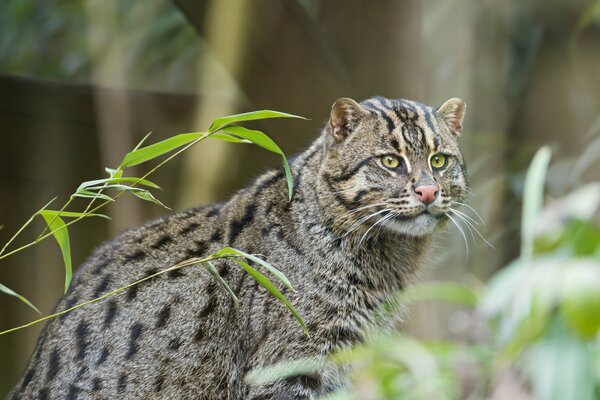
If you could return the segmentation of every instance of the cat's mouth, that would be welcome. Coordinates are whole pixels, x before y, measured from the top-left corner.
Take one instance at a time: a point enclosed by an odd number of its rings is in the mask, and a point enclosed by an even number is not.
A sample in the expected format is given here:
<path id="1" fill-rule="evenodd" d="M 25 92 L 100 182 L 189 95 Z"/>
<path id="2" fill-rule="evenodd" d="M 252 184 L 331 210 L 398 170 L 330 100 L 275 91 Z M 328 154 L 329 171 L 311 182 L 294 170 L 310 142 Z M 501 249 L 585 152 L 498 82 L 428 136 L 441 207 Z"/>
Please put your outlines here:
<path id="1" fill-rule="evenodd" d="M 414 236 L 423 236 L 432 233 L 440 221 L 445 218 L 445 214 L 426 208 L 410 215 L 397 215 L 385 224 L 389 229 L 397 233 Z"/>

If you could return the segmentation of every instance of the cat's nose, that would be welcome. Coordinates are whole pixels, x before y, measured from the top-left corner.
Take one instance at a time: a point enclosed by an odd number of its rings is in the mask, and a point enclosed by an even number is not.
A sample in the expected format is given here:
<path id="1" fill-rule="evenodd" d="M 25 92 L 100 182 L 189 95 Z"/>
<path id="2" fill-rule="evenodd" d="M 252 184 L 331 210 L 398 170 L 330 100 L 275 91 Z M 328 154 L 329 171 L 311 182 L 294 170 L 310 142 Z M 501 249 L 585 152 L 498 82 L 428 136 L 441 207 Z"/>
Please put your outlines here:
<path id="1" fill-rule="evenodd" d="M 428 204 L 432 203 L 436 198 L 436 196 L 439 190 L 438 186 L 434 185 L 425 185 L 414 188 L 415 193 L 417 193 L 420 199 L 423 203 Z"/>

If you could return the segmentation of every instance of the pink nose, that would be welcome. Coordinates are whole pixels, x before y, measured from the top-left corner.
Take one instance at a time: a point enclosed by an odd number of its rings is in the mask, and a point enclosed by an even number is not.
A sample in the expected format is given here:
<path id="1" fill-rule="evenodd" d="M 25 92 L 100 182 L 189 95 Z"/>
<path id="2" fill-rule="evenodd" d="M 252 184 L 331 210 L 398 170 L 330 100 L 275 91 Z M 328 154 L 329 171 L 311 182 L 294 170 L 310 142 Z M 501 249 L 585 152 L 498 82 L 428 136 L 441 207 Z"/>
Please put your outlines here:
<path id="1" fill-rule="evenodd" d="M 419 198 L 423 203 L 428 204 L 432 203 L 435 200 L 437 192 L 440 191 L 438 187 L 434 185 L 428 185 L 424 186 L 420 186 L 415 188 L 414 190 L 419 196 Z"/>

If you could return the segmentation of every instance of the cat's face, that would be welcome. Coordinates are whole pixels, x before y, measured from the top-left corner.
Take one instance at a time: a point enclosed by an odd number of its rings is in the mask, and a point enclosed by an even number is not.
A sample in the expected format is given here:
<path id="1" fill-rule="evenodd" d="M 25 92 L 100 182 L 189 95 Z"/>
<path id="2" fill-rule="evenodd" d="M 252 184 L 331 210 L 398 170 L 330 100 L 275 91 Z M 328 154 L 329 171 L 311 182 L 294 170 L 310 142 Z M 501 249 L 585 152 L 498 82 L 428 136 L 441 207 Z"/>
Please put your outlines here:
<path id="1" fill-rule="evenodd" d="M 319 197 L 327 205 L 329 215 L 335 215 L 334 224 L 341 235 L 358 234 L 365 236 L 384 230 L 412 236 L 422 236 L 432 233 L 441 221 L 454 217 L 453 211 L 464 198 L 467 187 L 464 163 L 457 143 L 465 108 L 464 101 L 452 98 L 437 110 L 412 101 L 373 98 L 359 104 L 350 99 L 340 99 L 333 105 L 328 130 L 328 151 L 320 170 Z"/>

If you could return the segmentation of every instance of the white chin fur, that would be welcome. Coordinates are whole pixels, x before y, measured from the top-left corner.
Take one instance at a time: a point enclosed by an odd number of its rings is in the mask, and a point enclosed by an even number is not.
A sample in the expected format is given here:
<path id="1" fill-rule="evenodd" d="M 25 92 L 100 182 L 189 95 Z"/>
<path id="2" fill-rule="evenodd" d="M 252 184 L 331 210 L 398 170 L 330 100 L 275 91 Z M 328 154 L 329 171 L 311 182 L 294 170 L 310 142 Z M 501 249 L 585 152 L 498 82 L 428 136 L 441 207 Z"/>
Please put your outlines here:
<path id="1" fill-rule="evenodd" d="M 413 219 L 404 221 L 390 221 L 385 224 L 386 228 L 394 232 L 401 234 L 413 236 L 424 236 L 432 233 L 437 225 L 438 220 L 428 214 L 422 214 Z"/>

